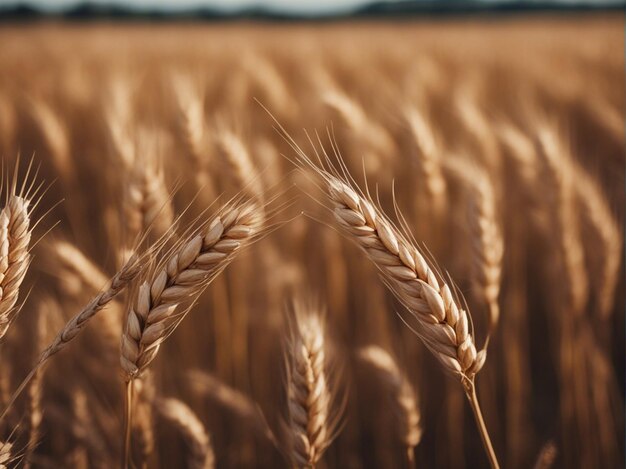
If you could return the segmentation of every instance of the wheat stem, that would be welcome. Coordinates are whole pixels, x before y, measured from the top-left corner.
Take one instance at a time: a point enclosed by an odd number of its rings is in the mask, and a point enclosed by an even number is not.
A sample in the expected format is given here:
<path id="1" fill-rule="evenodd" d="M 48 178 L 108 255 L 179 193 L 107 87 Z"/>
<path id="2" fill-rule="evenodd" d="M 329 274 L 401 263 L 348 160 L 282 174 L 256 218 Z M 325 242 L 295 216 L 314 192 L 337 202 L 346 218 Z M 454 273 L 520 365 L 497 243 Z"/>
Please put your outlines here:
<path id="1" fill-rule="evenodd" d="M 470 404 L 479 432 L 492 469 L 499 469 L 499 464 L 488 433 L 482 414 L 475 388 L 475 384 L 473 379 L 464 379 L 463 384 L 464 390 Z"/>
<path id="2" fill-rule="evenodd" d="M 134 380 L 131 379 L 126 382 L 125 391 L 125 408 L 124 431 L 124 443 L 122 457 L 122 468 L 127 469 L 129 465 L 131 442 L 132 414 L 132 403 L 134 392 Z"/>

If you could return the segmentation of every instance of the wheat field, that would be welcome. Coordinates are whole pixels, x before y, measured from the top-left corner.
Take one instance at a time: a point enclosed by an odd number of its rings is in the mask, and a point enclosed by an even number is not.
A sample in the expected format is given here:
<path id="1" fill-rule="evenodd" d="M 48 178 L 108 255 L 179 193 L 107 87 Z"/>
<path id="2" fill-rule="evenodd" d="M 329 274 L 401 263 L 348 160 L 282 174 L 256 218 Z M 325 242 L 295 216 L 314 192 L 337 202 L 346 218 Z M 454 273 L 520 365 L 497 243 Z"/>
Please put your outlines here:
<path id="1" fill-rule="evenodd" d="M 0 30 L 0 151 L 2 158 L 0 238 L 0 467 L 153 468 L 307 467 L 332 468 L 620 467 L 624 460 L 624 300 L 623 239 L 625 164 L 624 15 L 310 23 L 5 23 Z"/>

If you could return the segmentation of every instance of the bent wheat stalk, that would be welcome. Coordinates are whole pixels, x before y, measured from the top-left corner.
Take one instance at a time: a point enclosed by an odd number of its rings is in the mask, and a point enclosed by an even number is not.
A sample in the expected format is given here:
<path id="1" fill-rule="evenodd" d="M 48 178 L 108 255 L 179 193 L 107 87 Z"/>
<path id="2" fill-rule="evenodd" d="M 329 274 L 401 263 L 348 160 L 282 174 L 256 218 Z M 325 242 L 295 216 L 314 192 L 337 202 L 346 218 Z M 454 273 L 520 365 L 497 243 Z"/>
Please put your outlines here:
<path id="1" fill-rule="evenodd" d="M 259 235 L 264 218 L 258 205 L 253 203 L 232 203 L 225 206 L 216 217 L 182 240 L 169 250 L 161 261 L 149 269 L 135 292 L 122 337 L 120 362 L 126 378 L 126 413 L 124 449 L 124 466 L 129 464 L 130 433 L 134 379 L 139 378 L 156 356 L 162 343 L 183 320 L 189 308 L 176 315 L 172 314 L 181 303 L 195 300 L 217 275 L 221 273 L 243 247 L 251 242 Z"/>
<path id="2" fill-rule="evenodd" d="M 458 300 L 441 276 L 436 273 L 414 244 L 409 241 L 410 235 L 405 228 L 404 235 L 370 199 L 353 188 L 347 170 L 338 156 L 344 177 L 333 165 L 328 155 L 324 151 L 324 158 L 332 173 L 325 169 L 322 159 L 318 154 L 319 166 L 310 160 L 281 126 L 282 135 L 296 152 L 296 162 L 300 167 L 312 169 L 322 179 L 327 197 L 332 204 L 335 218 L 342 232 L 359 246 L 378 269 L 383 282 L 411 314 L 415 320 L 414 332 L 418 335 L 447 371 L 460 378 L 462 385 L 475 417 L 492 468 L 499 467 L 482 415 L 475 390 L 475 377 L 484 364 L 487 352 L 484 348 L 477 353 L 473 335 L 473 328 L 469 314 L 458 304 Z"/>

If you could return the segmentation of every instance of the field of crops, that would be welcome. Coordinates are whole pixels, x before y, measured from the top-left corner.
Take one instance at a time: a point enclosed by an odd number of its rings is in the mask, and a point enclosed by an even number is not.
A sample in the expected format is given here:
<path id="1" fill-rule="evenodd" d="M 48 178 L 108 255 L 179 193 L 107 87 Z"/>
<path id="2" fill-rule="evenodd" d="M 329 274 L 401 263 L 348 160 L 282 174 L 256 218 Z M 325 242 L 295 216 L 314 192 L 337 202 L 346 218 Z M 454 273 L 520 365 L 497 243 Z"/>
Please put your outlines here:
<path id="1" fill-rule="evenodd" d="M 0 467 L 191 468 L 279 467 L 336 468 L 620 467 L 624 460 L 624 286 L 623 239 L 625 164 L 624 15 L 310 23 L 5 23 L 0 30 L 0 154 L 2 162 L 0 213 Z"/>

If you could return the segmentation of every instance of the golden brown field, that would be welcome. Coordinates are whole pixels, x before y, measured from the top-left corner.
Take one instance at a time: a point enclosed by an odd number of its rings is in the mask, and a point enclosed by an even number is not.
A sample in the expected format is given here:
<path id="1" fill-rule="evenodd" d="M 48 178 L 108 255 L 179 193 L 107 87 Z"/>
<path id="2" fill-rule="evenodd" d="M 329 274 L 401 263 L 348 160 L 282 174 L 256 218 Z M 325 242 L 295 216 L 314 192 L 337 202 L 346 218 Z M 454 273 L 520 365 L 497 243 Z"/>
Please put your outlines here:
<path id="1" fill-rule="evenodd" d="M 323 23 L 4 24 L 0 31 L 0 151 L 3 167 L 0 238 L 0 467 L 317 467 L 322 468 L 489 467 L 489 445 L 502 468 L 617 468 L 624 462 L 624 300 L 623 239 L 625 164 L 624 17 L 615 16 Z"/>

